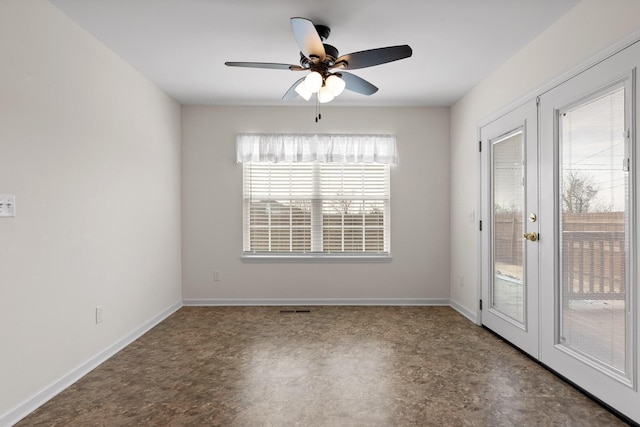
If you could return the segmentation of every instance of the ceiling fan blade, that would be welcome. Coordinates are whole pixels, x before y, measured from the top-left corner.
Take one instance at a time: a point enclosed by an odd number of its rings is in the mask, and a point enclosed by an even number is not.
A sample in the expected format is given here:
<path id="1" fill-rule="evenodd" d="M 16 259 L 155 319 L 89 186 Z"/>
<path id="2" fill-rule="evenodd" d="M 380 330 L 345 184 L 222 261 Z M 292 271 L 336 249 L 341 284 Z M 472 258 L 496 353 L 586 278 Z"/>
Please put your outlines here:
<path id="1" fill-rule="evenodd" d="M 353 74 L 345 72 L 339 72 L 346 85 L 345 89 L 358 93 L 365 95 L 371 95 L 378 91 L 377 87 L 365 80 Z"/>
<path id="2" fill-rule="evenodd" d="M 295 71 L 302 71 L 307 70 L 301 66 L 288 64 L 274 63 L 250 62 L 225 62 L 225 65 L 235 67 L 261 68 L 264 69 L 279 69 Z"/>
<path id="3" fill-rule="evenodd" d="M 382 64 L 410 57 L 412 54 L 412 49 L 407 45 L 400 45 L 368 50 L 347 54 L 340 57 L 336 60 L 335 68 L 341 68 L 350 70 L 364 68 Z"/>
<path id="4" fill-rule="evenodd" d="M 312 59 L 316 58 L 321 62 L 325 57 L 325 50 L 321 39 L 312 21 L 305 18 L 293 17 L 291 20 L 292 29 L 297 43 L 300 50 L 307 58 Z"/>
<path id="5" fill-rule="evenodd" d="M 295 82 L 287 91 L 283 96 L 282 99 L 286 101 L 295 99 L 298 95 L 298 94 L 295 90 L 298 85 L 306 78 L 304 77 Z"/>

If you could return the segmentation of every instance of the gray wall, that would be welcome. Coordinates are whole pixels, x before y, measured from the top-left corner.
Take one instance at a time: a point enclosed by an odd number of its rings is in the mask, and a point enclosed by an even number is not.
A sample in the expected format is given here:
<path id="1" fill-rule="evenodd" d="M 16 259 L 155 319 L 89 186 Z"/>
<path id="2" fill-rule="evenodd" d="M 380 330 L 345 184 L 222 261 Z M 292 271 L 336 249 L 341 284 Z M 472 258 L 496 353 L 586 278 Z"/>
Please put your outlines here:
<path id="1" fill-rule="evenodd" d="M 203 107 L 187 106 L 182 108 L 183 171 L 183 295 L 185 299 L 227 303 L 237 299 L 247 302 L 259 300 L 331 300 L 336 303 L 401 300 L 405 302 L 449 302 L 449 184 L 449 109 L 442 108 L 324 108 L 321 123 L 314 123 L 314 108 L 286 107 Z M 392 262 L 367 264 L 286 263 L 250 264 L 241 262 L 242 246 L 242 165 L 235 162 L 235 136 L 242 132 L 297 133 L 391 133 L 396 135 L 400 162 L 391 169 L 391 242 Z M 213 282 L 213 269 L 221 270 L 221 281 Z"/>

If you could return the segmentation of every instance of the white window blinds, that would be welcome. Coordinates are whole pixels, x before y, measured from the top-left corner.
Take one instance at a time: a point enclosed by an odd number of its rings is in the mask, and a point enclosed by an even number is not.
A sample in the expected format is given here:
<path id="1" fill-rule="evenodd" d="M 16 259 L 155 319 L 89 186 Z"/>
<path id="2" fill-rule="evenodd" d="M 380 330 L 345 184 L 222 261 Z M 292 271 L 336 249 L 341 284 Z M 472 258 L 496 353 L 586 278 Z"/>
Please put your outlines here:
<path id="1" fill-rule="evenodd" d="M 246 254 L 322 254 L 341 255 L 366 254 L 388 255 L 390 251 L 389 217 L 390 207 L 389 164 L 354 162 L 321 162 L 317 160 L 309 162 L 287 162 L 247 161 L 243 162 L 243 216 L 244 232 L 243 249 Z M 395 153 L 395 140 L 392 148 Z"/>

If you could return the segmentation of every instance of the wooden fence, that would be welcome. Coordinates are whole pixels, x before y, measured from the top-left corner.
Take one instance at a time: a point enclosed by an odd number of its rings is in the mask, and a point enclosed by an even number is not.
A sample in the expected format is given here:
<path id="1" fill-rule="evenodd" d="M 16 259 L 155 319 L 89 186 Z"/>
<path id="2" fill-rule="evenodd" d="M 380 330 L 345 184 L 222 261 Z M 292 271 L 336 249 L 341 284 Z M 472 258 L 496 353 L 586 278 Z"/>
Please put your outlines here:
<path id="1" fill-rule="evenodd" d="M 562 253 L 562 281 L 564 285 L 564 296 L 566 300 L 577 299 L 607 300 L 624 299 L 626 278 L 626 261 L 624 221 L 624 212 L 609 213 L 563 214 Z M 510 265 L 521 265 L 523 254 L 523 214 L 505 213 L 507 214 L 496 214 L 494 220 L 494 252 L 495 262 Z"/>
<path id="2" fill-rule="evenodd" d="M 625 231 L 564 231 L 562 235 L 563 264 L 562 269 L 565 297 L 572 299 L 598 299 L 603 300 L 624 299 L 626 267 L 625 258 Z"/>

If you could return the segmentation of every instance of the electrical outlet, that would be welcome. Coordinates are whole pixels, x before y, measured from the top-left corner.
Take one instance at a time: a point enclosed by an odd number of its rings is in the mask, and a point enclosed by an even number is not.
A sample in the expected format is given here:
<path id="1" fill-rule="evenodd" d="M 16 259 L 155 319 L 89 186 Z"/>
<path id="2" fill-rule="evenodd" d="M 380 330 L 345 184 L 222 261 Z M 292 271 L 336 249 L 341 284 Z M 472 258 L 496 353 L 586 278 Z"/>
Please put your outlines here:
<path id="1" fill-rule="evenodd" d="M 464 286 L 464 277 L 462 274 L 460 277 L 459 275 L 458 286 L 461 288 L 465 287 Z"/>
<path id="2" fill-rule="evenodd" d="M 101 306 L 97 306 L 95 310 L 95 320 L 96 324 L 102 323 L 103 321 L 103 307 Z"/>
<path id="3" fill-rule="evenodd" d="M 221 271 L 219 270 L 214 270 L 214 281 L 221 281 Z"/>

